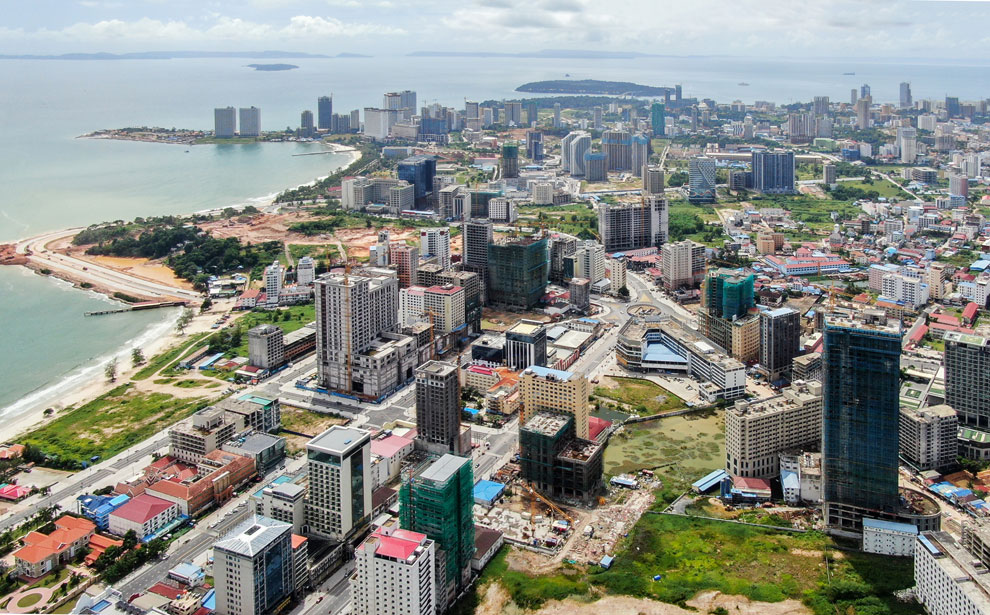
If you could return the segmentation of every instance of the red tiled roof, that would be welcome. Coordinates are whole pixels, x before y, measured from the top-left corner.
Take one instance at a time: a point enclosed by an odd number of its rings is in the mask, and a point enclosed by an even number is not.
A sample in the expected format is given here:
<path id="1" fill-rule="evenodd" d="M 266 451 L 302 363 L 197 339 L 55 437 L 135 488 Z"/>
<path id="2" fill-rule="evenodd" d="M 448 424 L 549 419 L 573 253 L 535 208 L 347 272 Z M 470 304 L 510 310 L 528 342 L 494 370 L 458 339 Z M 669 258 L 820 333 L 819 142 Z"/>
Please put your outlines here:
<path id="1" fill-rule="evenodd" d="M 960 324 L 960 320 L 956 317 L 944 312 L 938 314 L 936 318 L 937 323 L 947 325 L 957 326 Z"/>
<path id="2" fill-rule="evenodd" d="M 174 600 L 186 593 L 184 590 L 159 582 L 148 588 L 149 592 L 154 593 L 169 599 L 170 600 Z"/>
<path id="3" fill-rule="evenodd" d="M 119 508 L 112 512 L 110 516 L 115 516 L 133 522 L 143 524 L 157 516 L 177 504 L 148 494 L 143 494 L 132 499 Z"/>
<path id="4" fill-rule="evenodd" d="M 393 435 L 384 438 L 372 440 L 371 445 L 371 452 L 382 457 L 390 458 L 400 451 L 413 443 L 411 439 Z"/>
<path id="5" fill-rule="evenodd" d="M 308 539 L 306 537 L 295 534 L 291 534 L 291 547 L 293 550 L 296 549 L 303 544 L 307 542 Z"/>
<path id="6" fill-rule="evenodd" d="M 968 319 L 972 319 L 977 315 L 979 307 L 975 302 L 969 302 L 964 309 L 962 314 L 963 318 Z"/>
<path id="7" fill-rule="evenodd" d="M 405 530 L 396 530 L 391 537 L 377 532 L 372 534 L 379 539 L 379 544 L 375 552 L 378 555 L 404 560 L 410 557 L 426 537 L 425 535 Z M 397 536 L 400 532 L 405 533 L 401 536 Z"/>
<path id="8" fill-rule="evenodd" d="M 918 342 L 927 334 L 929 329 L 927 325 L 922 325 L 914 331 L 908 339 L 913 342 Z"/>
<path id="9" fill-rule="evenodd" d="M 607 420 L 592 416 L 589 416 L 589 435 L 592 440 L 596 439 L 600 433 L 612 424 L 612 422 Z"/>
<path id="10" fill-rule="evenodd" d="M 65 551 L 70 545 L 95 531 L 95 524 L 87 520 L 65 515 L 54 522 L 57 529 L 48 535 L 33 531 L 29 533 L 22 539 L 26 545 L 14 553 L 15 558 L 34 564 L 38 563 L 55 554 Z"/>

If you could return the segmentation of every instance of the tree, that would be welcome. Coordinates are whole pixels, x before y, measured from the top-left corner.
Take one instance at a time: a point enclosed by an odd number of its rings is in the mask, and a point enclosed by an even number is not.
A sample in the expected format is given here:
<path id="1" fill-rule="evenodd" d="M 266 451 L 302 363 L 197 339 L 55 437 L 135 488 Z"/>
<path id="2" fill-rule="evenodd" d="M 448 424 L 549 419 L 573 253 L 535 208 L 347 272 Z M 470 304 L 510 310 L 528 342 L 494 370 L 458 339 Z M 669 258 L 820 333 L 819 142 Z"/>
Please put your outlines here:
<path id="1" fill-rule="evenodd" d="M 142 350 L 138 347 L 135 347 L 132 351 L 131 356 L 133 365 L 137 366 L 141 365 L 145 363 L 145 357 Z"/>
<path id="2" fill-rule="evenodd" d="M 180 315 L 176 323 L 176 330 L 180 335 L 184 334 L 184 330 L 191 322 L 193 317 L 191 309 L 186 308 Z"/>
<path id="3" fill-rule="evenodd" d="M 137 544 L 137 538 L 136 531 L 130 528 L 125 534 L 123 538 L 123 547 L 126 551 L 132 548 Z"/>
<path id="4" fill-rule="evenodd" d="M 104 372 L 106 379 L 111 383 L 116 381 L 117 373 L 117 359 L 113 358 L 106 364 Z"/>
<path id="5" fill-rule="evenodd" d="M 624 298 L 629 298 L 630 294 L 628 288 L 624 285 L 617 291 L 619 295 L 620 296 Z"/>
<path id="6" fill-rule="evenodd" d="M 212 307 L 213 303 L 211 297 L 206 297 L 201 305 L 201 313 L 209 311 Z"/>

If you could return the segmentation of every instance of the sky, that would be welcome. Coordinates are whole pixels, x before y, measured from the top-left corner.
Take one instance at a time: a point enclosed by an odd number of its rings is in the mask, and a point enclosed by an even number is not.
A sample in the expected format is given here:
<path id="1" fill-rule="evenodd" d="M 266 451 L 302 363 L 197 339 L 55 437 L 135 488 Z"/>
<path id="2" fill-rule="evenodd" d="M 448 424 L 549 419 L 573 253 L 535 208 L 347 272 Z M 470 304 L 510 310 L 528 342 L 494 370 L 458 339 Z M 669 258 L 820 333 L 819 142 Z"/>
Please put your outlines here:
<path id="1" fill-rule="evenodd" d="M 0 0 L 0 54 L 198 50 L 247 51 L 270 49 L 331 54 L 343 52 L 390 55 L 419 51 L 533 51 L 543 49 L 583 49 L 681 55 L 776 56 L 965 59 L 990 45 L 990 0 L 617 0 L 9 0 Z"/>

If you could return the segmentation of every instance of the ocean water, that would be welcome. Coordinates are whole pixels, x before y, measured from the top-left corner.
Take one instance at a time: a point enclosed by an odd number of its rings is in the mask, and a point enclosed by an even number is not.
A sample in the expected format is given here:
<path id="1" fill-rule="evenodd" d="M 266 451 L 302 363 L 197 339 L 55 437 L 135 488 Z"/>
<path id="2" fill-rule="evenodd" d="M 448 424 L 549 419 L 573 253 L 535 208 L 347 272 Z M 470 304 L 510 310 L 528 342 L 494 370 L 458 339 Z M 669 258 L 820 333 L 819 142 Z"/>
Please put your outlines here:
<path id="1" fill-rule="evenodd" d="M 0 61 L 0 241 L 10 241 L 50 230 L 139 216 L 189 212 L 241 203 L 262 202 L 278 191 L 329 174 L 347 159 L 342 155 L 292 156 L 320 149 L 316 144 L 281 144 L 186 146 L 81 139 L 77 136 L 98 129 L 141 125 L 187 128 L 212 128 L 214 106 L 260 106 L 264 130 L 298 126 L 302 109 L 316 110 L 316 97 L 333 93 L 336 112 L 381 105 L 383 91 L 414 89 L 421 106 L 434 102 L 462 108 L 463 101 L 520 97 L 513 89 L 528 81 L 565 78 L 617 80 L 656 85 L 682 84 L 685 97 L 712 98 L 719 102 L 768 100 L 786 104 L 826 94 L 836 101 L 848 101 L 850 89 L 870 83 L 875 102 L 896 102 L 900 81 L 911 81 L 914 98 L 957 96 L 964 100 L 988 97 L 990 63 L 967 59 L 965 63 L 831 59 L 768 59 L 701 57 L 642 58 L 631 60 L 576 60 L 520 58 L 468 58 L 376 57 L 372 58 L 290 60 L 301 68 L 282 72 L 258 72 L 245 67 L 249 60 L 227 59 L 89 61 Z M 59 391 L 80 379 L 101 377 L 99 363 L 115 352 L 127 353 L 139 336 L 161 335 L 175 314 L 162 311 L 83 319 L 82 312 L 109 301 L 15 268 L 0 268 L 0 317 L 8 333 L 0 338 L 0 417 L 30 406 L 57 404 Z M 10 406 L 29 394 L 31 400 Z"/>

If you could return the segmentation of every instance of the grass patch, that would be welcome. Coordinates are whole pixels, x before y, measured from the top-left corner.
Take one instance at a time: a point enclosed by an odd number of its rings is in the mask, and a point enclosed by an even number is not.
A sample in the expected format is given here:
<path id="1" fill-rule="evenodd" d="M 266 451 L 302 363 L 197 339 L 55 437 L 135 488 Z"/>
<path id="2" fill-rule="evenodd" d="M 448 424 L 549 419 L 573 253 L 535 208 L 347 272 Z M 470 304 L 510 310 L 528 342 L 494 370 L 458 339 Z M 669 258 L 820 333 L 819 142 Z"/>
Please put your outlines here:
<path id="1" fill-rule="evenodd" d="M 17 600 L 16 606 L 20 608 L 27 608 L 32 606 L 36 604 L 41 601 L 42 595 L 39 593 L 32 593 Z"/>
<path id="2" fill-rule="evenodd" d="M 236 321 L 236 326 L 240 327 L 243 332 L 240 345 L 228 351 L 228 356 L 248 356 L 248 338 L 247 331 L 261 324 L 272 324 L 279 327 L 287 334 L 299 329 L 315 320 L 315 304 L 307 304 L 269 311 L 252 311 Z"/>
<path id="3" fill-rule="evenodd" d="M 207 335 L 206 333 L 199 333 L 190 337 L 187 341 L 182 344 L 177 345 L 151 358 L 146 365 L 132 376 L 132 380 L 144 380 L 152 376 L 170 363 L 183 357 L 184 353 L 190 348 Z"/>
<path id="4" fill-rule="evenodd" d="M 209 384 L 213 384 L 203 380 L 187 379 L 183 379 L 185 380 L 180 380 L 173 385 L 180 388 L 193 388 L 205 386 Z"/>
<path id="5" fill-rule="evenodd" d="M 303 409 L 291 408 L 283 406 L 282 411 L 282 427 L 288 430 L 315 436 L 328 428 L 328 424 L 339 422 L 343 422 L 343 419 L 337 422 L 336 417 L 329 414 L 319 413 Z"/>
<path id="6" fill-rule="evenodd" d="M 37 446 L 45 453 L 63 462 L 70 459 L 82 462 L 95 455 L 108 458 L 157 433 L 206 405 L 202 398 L 180 399 L 166 394 L 156 393 L 147 394 L 134 391 L 131 384 L 124 384 L 80 407 L 66 411 L 50 423 L 28 434 L 21 442 Z"/>
<path id="7" fill-rule="evenodd" d="M 503 546 L 499 553 L 494 557 L 485 569 L 478 583 L 479 588 L 492 581 L 497 581 L 508 591 L 516 605 L 524 609 L 538 609 L 548 600 L 562 600 L 570 596 L 587 594 L 589 589 L 585 574 L 578 569 L 565 567 L 563 573 L 532 577 L 522 572 L 510 570 L 506 559 L 511 547 Z"/>
<path id="8" fill-rule="evenodd" d="M 66 568 L 62 568 L 53 574 L 49 574 L 30 586 L 32 588 L 48 588 L 53 587 L 68 578 L 72 573 Z"/>
<path id="9" fill-rule="evenodd" d="M 306 244 L 289 244 L 289 251 L 294 260 L 296 261 L 305 256 L 310 256 L 316 259 L 325 257 L 329 254 L 331 261 L 337 259 L 339 255 L 335 244 L 310 245 Z"/>
<path id="10" fill-rule="evenodd" d="M 874 191 L 878 193 L 880 197 L 884 197 L 888 199 L 907 199 L 912 198 L 903 189 L 886 180 L 877 179 L 871 183 L 867 183 L 860 181 L 841 182 L 840 185 L 847 188 L 856 188 L 867 192 Z"/>
<path id="11" fill-rule="evenodd" d="M 692 518 L 645 514 L 624 541 L 611 570 L 593 570 L 588 579 L 609 593 L 651 598 L 681 605 L 701 591 L 715 590 L 732 595 L 742 595 L 756 601 L 777 602 L 787 599 L 800 599 L 818 615 L 829 613 L 921 613 L 920 606 L 898 603 L 892 596 L 893 592 L 913 585 L 913 561 L 909 558 L 889 558 L 854 552 L 843 552 L 841 559 L 833 557 L 835 544 L 829 537 L 817 532 L 802 534 L 781 533 L 773 530 Z M 661 581 L 652 581 L 654 575 L 662 575 Z"/>
<path id="12" fill-rule="evenodd" d="M 687 407 L 682 399 L 651 381 L 633 378 L 611 377 L 620 385 L 616 388 L 595 387 L 594 392 L 595 396 L 619 402 L 630 406 L 629 410 L 634 410 L 641 415 L 650 415 L 682 409 Z"/>

